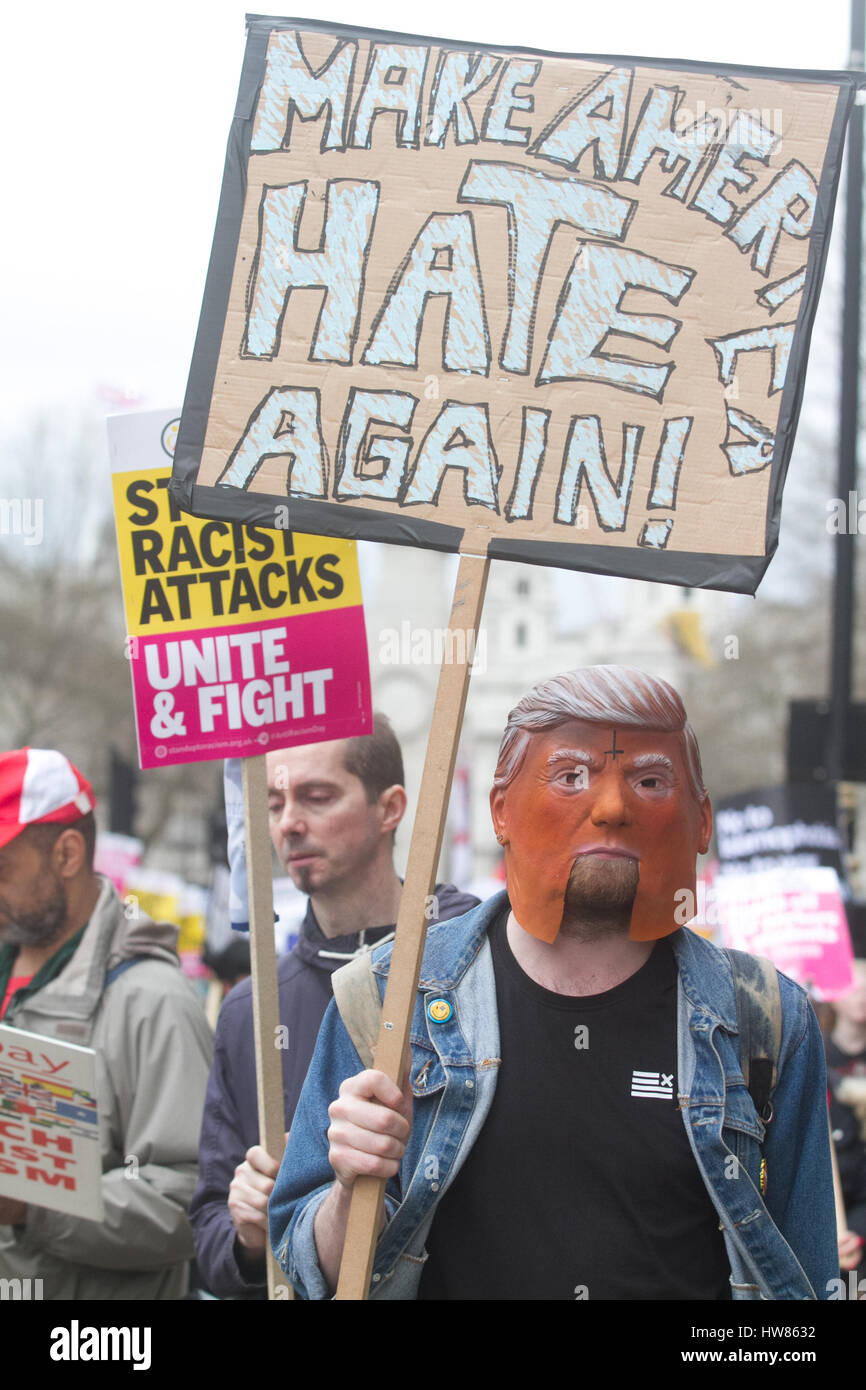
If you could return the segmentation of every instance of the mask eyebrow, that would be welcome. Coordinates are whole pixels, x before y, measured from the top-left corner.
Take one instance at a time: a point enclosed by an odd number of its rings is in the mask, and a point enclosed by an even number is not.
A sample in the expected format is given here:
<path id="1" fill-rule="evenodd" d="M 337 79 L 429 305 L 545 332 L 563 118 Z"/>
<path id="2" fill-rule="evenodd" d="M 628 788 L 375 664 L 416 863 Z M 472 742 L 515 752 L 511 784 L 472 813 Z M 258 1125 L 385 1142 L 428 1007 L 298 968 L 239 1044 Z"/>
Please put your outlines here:
<path id="1" fill-rule="evenodd" d="M 593 769 L 599 768 L 603 764 L 593 754 L 586 750 L 572 749 L 561 749 L 550 755 L 547 761 L 547 767 L 552 766 L 560 762 L 581 763 Z"/>
<path id="2" fill-rule="evenodd" d="M 649 767 L 661 767 L 673 775 L 675 774 L 674 764 L 666 755 L 659 753 L 648 753 L 638 755 L 631 760 L 631 767 L 635 770 L 640 770 Z"/>

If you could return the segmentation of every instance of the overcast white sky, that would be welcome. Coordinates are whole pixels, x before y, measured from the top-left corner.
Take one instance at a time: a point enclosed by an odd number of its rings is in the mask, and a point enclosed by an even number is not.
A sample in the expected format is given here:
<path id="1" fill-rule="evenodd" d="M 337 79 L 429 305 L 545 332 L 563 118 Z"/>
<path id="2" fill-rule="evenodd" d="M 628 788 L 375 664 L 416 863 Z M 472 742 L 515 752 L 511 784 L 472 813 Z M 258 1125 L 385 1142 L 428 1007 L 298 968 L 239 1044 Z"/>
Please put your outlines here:
<path id="1" fill-rule="evenodd" d="M 148 4 L 45 1 L 7 8 L 0 29 L 0 101 L 3 105 L 3 315 L 0 431 L 15 432 L 34 409 L 70 402 L 97 409 L 99 385 L 124 388 L 141 397 L 143 407 L 171 404 L 182 399 L 207 267 L 226 142 L 243 55 L 245 5 L 230 0 L 150 0 Z M 392 0 L 302 0 L 302 16 L 447 37 L 575 52 L 694 58 L 772 66 L 838 68 L 847 65 L 849 13 L 847 0 L 728 0 L 721 4 L 613 0 L 568 6 L 557 0 L 512 3 L 458 0 L 408 6 Z"/>

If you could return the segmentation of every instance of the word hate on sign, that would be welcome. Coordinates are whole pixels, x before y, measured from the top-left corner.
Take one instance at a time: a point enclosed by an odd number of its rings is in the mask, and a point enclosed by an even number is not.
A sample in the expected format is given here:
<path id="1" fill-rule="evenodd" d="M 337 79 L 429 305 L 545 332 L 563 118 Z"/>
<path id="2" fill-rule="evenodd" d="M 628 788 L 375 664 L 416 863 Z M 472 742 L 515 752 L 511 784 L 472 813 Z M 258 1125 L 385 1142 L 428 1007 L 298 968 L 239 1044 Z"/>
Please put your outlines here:
<path id="1" fill-rule="evenodd" d="M 785 72 L 660 60 L 583 58 L 272 19 L 252 19 L 202 317 L 175 454 L 171 493 L 181 507 L 201 515 L 261 524 L 288 500 L 293 524 L 318 534 L 375 539 L 688 584 L 754 591 L 774 549 L 854 81 L 850 74 Z"/>

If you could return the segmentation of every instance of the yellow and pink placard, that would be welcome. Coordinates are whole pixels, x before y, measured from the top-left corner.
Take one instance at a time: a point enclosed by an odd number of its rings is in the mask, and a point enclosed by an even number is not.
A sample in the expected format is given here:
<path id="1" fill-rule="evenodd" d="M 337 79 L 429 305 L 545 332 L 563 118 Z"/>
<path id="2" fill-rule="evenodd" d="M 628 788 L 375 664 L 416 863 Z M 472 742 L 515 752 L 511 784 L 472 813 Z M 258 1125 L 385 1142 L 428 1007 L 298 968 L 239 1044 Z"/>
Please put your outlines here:
<path id="1" fill-rule="evenodd" d="M 127 627 L 126 652 L 131 668 L 141 768 L 260 754 L 277 748 L 369 733 L 372 727 L 368 653 L 355 543 L 227 520 L 199 520 L 179 511 L 167 492 L 180 410 L 123 415 L 109 420 L 113 492 Z"/>

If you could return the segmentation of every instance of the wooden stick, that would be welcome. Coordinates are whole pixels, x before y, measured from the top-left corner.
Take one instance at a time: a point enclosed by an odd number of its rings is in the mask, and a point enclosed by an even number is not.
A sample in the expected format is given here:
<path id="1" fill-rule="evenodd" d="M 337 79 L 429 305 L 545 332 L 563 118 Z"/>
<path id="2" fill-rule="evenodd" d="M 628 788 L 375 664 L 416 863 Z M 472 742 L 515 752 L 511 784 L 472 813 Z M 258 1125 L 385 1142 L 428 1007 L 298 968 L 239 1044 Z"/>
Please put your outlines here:
<path id="1" fill-rule="evenodd" d="M 837 1230 L 837 1237 L 847 1230 L 847 1220 L 835 1144 L 832 1133 L 832 1123 L 830 1129 L 830 1149 L 834 1194 Z"/>
<path id="2" fill-rule="evenodd" d="M 433 891 L 471 669 L 468 657 L 475 649 L 489 566 L 487 557 L 461 554 L 449 626 L 452 658 L 455 650 L 465 658 L 461 661 L 442 662 L 411 844 L 401 901 L 376 1053 L 376 1068 L 382 1071 L 399 1085 L 402 1079 L 426 935 L 425 901 Z M 385 1179 L 365 1178 L 355 1180 L 336 1297 L 342 1300 L 363 1300 L 367 1298 L 384 1195 Z"/>
<path id="3" fill-rule="evenodd" d="M 270 843 L 268 824 L 266 759 L 263 755 L 242 759 L 242 767 L 248 895 L 250 922 L 251 974 L 259 1128 L 260 1143 L 270 1156 L 281 1159 L 285 1146 L 285 1120 L 281 1062 L 278 1041 L 279 1016 Z M 290 1298 L 293 1293 L 268 1244 L 266 1259 L 269 1299 Z"/>

